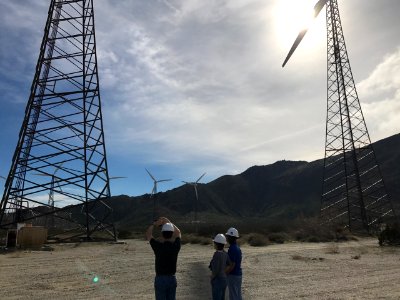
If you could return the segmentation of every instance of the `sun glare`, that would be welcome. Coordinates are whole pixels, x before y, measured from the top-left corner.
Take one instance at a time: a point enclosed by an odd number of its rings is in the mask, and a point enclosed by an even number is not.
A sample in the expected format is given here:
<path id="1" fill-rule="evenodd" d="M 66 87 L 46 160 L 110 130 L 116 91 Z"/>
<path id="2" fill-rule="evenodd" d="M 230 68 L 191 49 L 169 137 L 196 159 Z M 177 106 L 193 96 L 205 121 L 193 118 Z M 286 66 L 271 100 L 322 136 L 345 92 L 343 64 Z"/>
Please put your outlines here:
<path id="1" fill-rule="evenodd" d="M 318 17 L 314 20 L 314 6 L 317 0 L 278 0 L 275 8 L 274 17 L 275 31 L 279 43 L 279 47 L 288 51 L 301 30 L 308 28 L 308 32 L 305 37 L 300 47 L 307 48 L 317 47 L 318 43 L 324 46 L 324 40 L 320 39 L 323 35 L 325 37 L 325 25 L 324 8 Z"/>

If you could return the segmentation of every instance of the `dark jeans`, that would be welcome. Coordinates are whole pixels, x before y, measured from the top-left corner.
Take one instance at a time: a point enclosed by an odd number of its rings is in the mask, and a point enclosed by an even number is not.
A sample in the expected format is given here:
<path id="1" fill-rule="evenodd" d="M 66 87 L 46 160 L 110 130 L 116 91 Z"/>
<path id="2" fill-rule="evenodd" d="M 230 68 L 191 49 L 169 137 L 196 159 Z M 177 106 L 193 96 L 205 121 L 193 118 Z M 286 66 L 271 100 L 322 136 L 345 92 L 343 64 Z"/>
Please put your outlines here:
<path id="1" fill-rule="evenodd" d="M 241 292 L 242 276 L 240 275 L 229 275 L 227 276 L 229 295 L 229 299 L 232 300 L 242 300 Z"/>
<path id="2" fill-rule="evenodd" d="M 225 298 L 225 293 L 227 285 L 227 281 L 226 277 L 215 277 L 215 278 L 211 280 L 212 292 L 212 299 L 215 300 L 224 300 Z"/>
<path id="3" fill-rule="evenodd" d="M 155 293 L 156 300 L 175 300 L 176 298 L 176 290 L 177 284 L 176 277 L 173 275 L 160 275 L 155 277 L 154 283 Z"/>

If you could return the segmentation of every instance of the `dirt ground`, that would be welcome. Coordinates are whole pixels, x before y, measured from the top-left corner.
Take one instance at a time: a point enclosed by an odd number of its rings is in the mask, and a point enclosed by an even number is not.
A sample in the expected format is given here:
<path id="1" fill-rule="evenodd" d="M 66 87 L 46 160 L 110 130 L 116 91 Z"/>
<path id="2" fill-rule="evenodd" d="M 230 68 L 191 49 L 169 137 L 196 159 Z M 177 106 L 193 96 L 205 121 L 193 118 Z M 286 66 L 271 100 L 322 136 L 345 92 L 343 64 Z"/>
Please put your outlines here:
<path id="1" fill-rule="evenodd" d="M 243 260 L 243 299 L 400 299 L 400 248 L 385 247 L 381 249 L 374 238 L 364 240 L 336 244 L 326 243 L 290 243 L 261 247 L 252 247 L 242 244 Z M 20 251 L 0 254 L 0 299 L 153 299 L 154 256 L 148 243 L 142 240 L 125 240 L 126 244 L 88 243 L 56 245 L 54 251 Z M 177 299 L 211 299 L 208 265 L 214 250 L 211 245 L 188 245 L 183 245 L 179 256 L 177 278 L 178 282 Z M 93 281 L 97 275 L 98 281 Z"/>

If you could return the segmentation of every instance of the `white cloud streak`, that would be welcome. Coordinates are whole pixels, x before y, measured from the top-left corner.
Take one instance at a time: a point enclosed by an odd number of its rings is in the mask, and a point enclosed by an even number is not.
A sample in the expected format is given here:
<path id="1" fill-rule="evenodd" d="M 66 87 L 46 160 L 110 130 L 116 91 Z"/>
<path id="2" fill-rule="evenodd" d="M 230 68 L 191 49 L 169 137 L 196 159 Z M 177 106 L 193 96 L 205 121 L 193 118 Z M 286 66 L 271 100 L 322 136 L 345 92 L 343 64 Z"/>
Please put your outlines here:
<path id="1" fill-rule="evenodd" d="M 400 47 L 395 52 L 386 56 L 383 60 L 366 79 L 359 83 L 358 87 L 360 98 L 364 100 L 363 109 L 366 119 L 369 125 L 369 129 L 373 131 L 375 139 L 380 139 L 395 134 L 399 132 L 400 116 Z"/>
<path id="2" fill-rule="evenodd" d="M 262 4 L 258 1 L 232 3 L 228 1 L 171 1 L 158 1 L 162 6 L 147 13 L 160 24 L 150 24 L 131 9 L 129 17 L 135 21 L 128 23 L 128 15 L 115 13 L 120 19 L 112 21 L 119 32 L 110 32 L 108 42 L 102 50 L 113 55 L 108 60 L 111 65 L 117 61 L 120 69 L 112 73 L 118 80 L 112 80 L 118 99 L 111 115 L 112 144 L 120 153 L 142 156 L 147 160 L 167 164 L 196 164 L 202 160 L 206 161 L 207 168 L 217 165 L 225 166 L 227 172 L 257 164 L 270 163 L 278 159 L 315 159 L 323 156 L 325 106 L 324 93 L 324 70 L 312 68 L 302 69 L 305 78 L 310 75 L 320 76 L 316 82 L 312 82 L 309 89 L 299 77 L 296 69 L 280 70 L 276 58 L 281 59 L 285 53 L 276 53 L 264 22 L 271 22 L 265 18 L 274 9 L 272 4 Z M 115 45 L 125 44 L 123 49 Z M 312 62 L 308 60 L 304 64 L 308 65 Z M 127 22 L 130 26 L 121 26 Z"/>

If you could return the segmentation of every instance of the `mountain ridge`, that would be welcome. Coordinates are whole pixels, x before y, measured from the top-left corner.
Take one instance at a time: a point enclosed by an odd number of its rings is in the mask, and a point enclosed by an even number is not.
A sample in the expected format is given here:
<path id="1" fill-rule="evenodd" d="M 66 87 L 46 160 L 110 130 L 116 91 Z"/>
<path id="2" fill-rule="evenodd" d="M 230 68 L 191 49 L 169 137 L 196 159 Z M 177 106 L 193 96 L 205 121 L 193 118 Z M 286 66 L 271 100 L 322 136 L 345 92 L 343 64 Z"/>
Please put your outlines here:
<path id="1" fill-rule="evenodd" d="M 294 219 L 300 216 L 307 217 L 314 217 L 319 214 L 320 202 L 320 197 L 322 189 L 323 159 L 319 159 L 311 162 L 301 161 L 280 160 L 270 165 L 252 166 L 241 173 L 236 175 L 224 175 L 206 184 L 197 184 L 199 200 L 197 204 L 199 221 L 203 222 L 233 219 L 253 219 L 268 220 L 272 222 L 283 222 Z M 399 211 L 400 205 L 400 169 L 395 167 L 400 165 L 400 133 L 373 143 L 376 155 L 388 193 L 396 210 Z M 108 202 L 113 209 L 117 226 L 136 226 L 151 221 L 153 201 L 148 193 L 140 196 L 131 197 L 126 195 L 113 196 Z M 158 214 L 167 215 L 182 222 L 189 222 L 193 221 L 195 206 L 195 196 L 193 186 L 183 185 L 168 191 L 157 193 L 156 198 L 158 210 Z"/>

